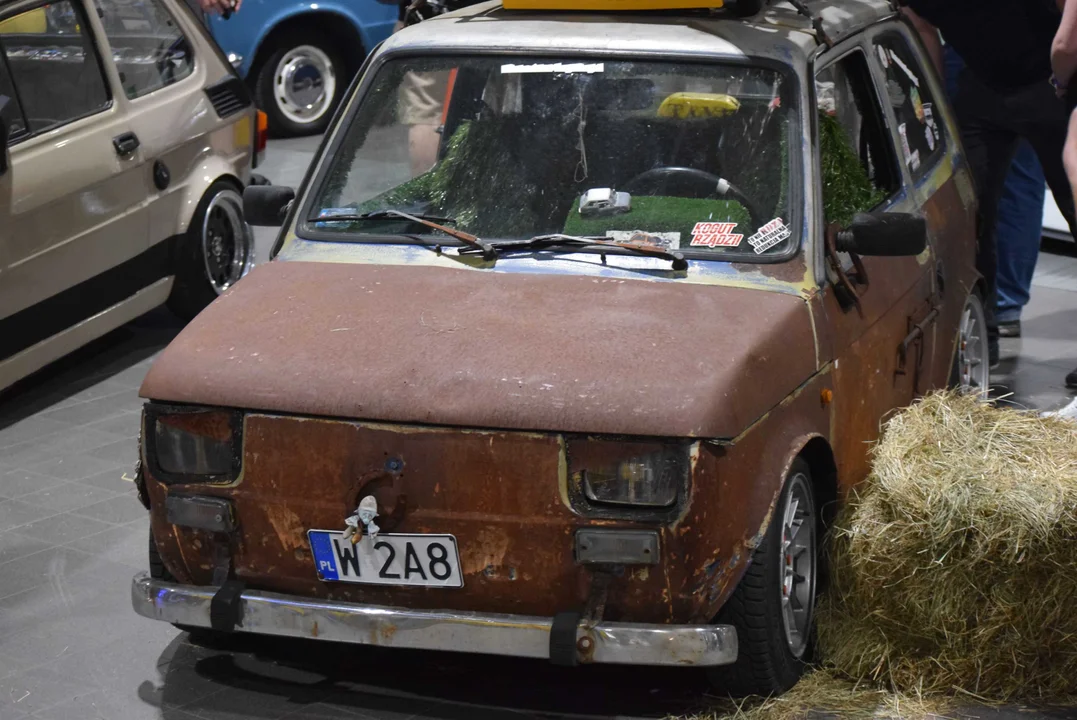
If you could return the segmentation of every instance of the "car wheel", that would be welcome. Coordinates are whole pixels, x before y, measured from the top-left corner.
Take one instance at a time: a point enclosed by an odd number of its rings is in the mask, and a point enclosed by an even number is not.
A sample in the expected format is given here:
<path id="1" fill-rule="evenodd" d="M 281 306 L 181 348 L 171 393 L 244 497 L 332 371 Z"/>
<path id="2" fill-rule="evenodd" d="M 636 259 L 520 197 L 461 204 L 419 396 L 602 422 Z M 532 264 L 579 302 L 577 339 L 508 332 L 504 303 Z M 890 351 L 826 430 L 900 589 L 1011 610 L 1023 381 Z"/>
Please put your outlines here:
<path id="1" fill-rule="evenodd" d="M 314 36 L 294 37 L 279 46 L 260 67 L 256 79 L 256 91 L 259 107 L 266 113 L 270 130 L 275 136 L 282 137 L 316 134 L 324 132 L 349 80 L 345 75 L 345 64 L 339 52 L 322 38 Z"/>
<path id="2" fill-rule="evenodd" d="M 774 516 L 761 544 L 755 549 L 745 575 L 718 615 L 717 622 L 733 625 L 737 633 L 739 649 L 737 661 L 731 665 L 711 669 L 711 681 L 720 692 L 739 696 L 754 695 L 766 696 L 787 691 L 799 680 L 811 658 L 814 644 L 814 614 L 819 564 L 819 521 L 809 466 L 799 457 L 792 465 L 778 500 Z"/>
<path id="3" fill-rule="evenodd" d="M 759 12 L 763 6 L 763 0 L 734 0 L 733 7 L 733 13 L 739 17 L 744 17 L 753 16 Z"/>
<path id="4" fill-rule="evenodd" d="M 197 207 L 186 234 L 182 237 L 175 256 L 175 282 L 168 303 L 169 308 L 183 320 L 190 320 L 218 296 L 243 277 L 250 268 L 253 258 L 253 233 L 243 218 L 243 199 L 232 183 L 217 181 L 210 186 Z"/>
<path id="5" fill-rule="evenodd" d="M 987 400 L 990 384 L 989 349 L 985 314 L 982 301 L 977 293 L 973 292 L 967 297 L 961 317 L 956 340 L 956 346 L 950 382 L 951 387 L 965 393 L 977 396 L 981 399 Z"/>

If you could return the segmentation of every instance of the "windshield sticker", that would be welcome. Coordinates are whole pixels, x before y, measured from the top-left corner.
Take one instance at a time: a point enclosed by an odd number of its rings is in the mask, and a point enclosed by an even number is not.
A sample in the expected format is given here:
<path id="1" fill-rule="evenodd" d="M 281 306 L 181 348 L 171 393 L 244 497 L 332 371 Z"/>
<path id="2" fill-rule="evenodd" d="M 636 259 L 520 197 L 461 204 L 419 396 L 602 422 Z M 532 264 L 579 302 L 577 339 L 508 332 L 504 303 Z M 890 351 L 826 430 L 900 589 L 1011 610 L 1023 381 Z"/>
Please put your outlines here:
<path id="1" fill-rule="evenodd" d="M 546 64 L 530 64 L 526 65 L 516 64 L 506 64 L 501 66 L 502 74 L 561 73 L 572 74 L 584 73 L 588 74 L 601 73 L 605 72 L 604 63 L 550 63 Z"/>
<path id="2" fill-rule="evenodd" d="M 338 222 L 329 222 L 321 221 L 321 218 L 331 218 L 335 216 L 343 216 L 354 215 L 356 212 L 355 208 L 325 208 L 320 211 L 318 216 L 319 221 L 314 224 L 318 227 L 338 227 L 346 223 Z"/>
<path id="3" fill-rule="evenodd" d="M 920 166 L 920 155 L 918 150 L 912 152 L 909 158 L 909 164 L 911 168 L 914 172 L 918 170 Z"/>
<path id="4" fill-rule="evenodd" d="M 910 93 L 910 97 L 912 101 L 914 112 L 917 118 L 921 123 L 925 123 L 925 115 L 920 95 L 917 89 L 913 88 Z"/>
<path id="5" fill-rule="evenodd" d="M 791 236 L 791 230 L 786 226 L 781 218 L 776 218 L 760 228 L 758 232 L 749 237 L 749 242 L 753 247 L 756 254 L 761 254 L 784 241 Z"/>
<path id="6" fill-rule="evenodd" d="M 903 157 L 906 163 L 911 163 L 911 151 L 906 130 L 906 124 L 903 123 L 898 126 L 898 130 L 901 142 Z"/>
<path id="7" fill-rule="evenodd" d="M 929 127 L 925 127 L 925 137 L 930 151 L 932 152 L 935 150 L 936 142 L 932 129 Z"/>
<path id="8" fill-rule="evenodd" d="M 616 242 L 652 246 L 670 250 L 681 249 L 681 232 L 661 232 L 655 233 L 638 230 L 634 231 L 606 231 L 606 237 Z"/>
<path id="9" fill-rule="evenodd" d="M 743 235 L 734 233 L 738 223 L 708 222 L 698 222 L 692 232 L 692 239 L 690 245 L 696 247 L 736 247 L 740 245 L 743 239 Z"/>
<path id="10" fill-rule="evenodd" d="M 881 63 L 884 68 L 888 68 L 890 64 L 887 49 L 881 46 L 877 46 L 878 55 Z"/>
<path id="11" fill-rule="evenodd" d="M 896 53 L 891 53 L 891 58 L 894 63 L 900 67 L 905 74 L 916 87 L 919 87 L 920 83 L 918 78 L 904 62 L 900 58 Z"/>

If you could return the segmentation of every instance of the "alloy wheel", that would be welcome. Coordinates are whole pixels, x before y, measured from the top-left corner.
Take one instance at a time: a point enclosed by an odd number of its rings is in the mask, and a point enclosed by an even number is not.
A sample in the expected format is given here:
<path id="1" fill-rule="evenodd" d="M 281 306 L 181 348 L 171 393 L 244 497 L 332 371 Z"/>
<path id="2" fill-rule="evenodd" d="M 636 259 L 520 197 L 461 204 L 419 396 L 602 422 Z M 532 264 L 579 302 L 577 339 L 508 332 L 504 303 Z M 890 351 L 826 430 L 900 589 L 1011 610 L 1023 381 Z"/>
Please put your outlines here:
<path id="1" fill-rule="evenodd" d="M 207 277 L 215 292 L 219 295 L 229 288 L 247 272 L 251 262 L 253 246 L 253 237 L 250 229 L 243 219 L 242 208 L 242 199 L 238 193 L 232 190 L 222 190 L 212 197 L 207 207 L 202 228 L 202 251 Z"/>
<path id="2" fill-rule="evenodd" d="M 957 368 L 957 382 L 959 391 L 987 399 L 990 381 L 989 355 L 985 316 L 982 303 L 976 295 L 970 293 L 963 310 L 959 329 L 956 360 Z"/>
<path id="3" fill-rule="evenodd" d="M 817 518 L 812 494 L 808 479 L 802 472 L 790 477 L 783 499 L 781 511 L 781 558 L 779 563 L 782 618 L 785 637 L 791 654 L 798 659 L 803 657 L 808 647 L 813 619 L 816 579 L 816 524 Z"/>

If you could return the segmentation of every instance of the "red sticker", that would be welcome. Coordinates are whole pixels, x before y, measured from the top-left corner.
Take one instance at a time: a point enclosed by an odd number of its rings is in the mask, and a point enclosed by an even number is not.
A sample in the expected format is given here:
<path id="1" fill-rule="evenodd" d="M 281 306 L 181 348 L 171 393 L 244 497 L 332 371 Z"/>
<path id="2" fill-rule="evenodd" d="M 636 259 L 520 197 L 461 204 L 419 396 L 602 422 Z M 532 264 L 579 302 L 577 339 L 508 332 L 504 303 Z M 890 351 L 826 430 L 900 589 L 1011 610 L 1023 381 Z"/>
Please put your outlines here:
<path id="1" fill-rule="evenodd" d="M 691 242 L 691 246 L 710 247 L 738 247 L 743 239 L 743 234 L 736 234 L 732 232 L 737 228 L 737 223 L 701 222 L 695 225 Z"/>

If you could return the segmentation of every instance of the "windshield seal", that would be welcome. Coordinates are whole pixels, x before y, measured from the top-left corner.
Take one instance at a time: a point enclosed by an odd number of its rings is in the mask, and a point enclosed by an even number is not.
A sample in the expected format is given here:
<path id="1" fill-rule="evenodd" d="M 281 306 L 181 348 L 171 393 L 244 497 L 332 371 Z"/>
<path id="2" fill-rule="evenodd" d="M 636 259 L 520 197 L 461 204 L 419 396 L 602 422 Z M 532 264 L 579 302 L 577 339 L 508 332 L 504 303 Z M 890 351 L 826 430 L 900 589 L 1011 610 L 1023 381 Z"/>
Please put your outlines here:
<path id="1" fill-rule="evenodd" d="M 354 80 L 352 88 L 331 124 L 332 136 L 327 135 L 320 152 L 315 158 L 303 185 L 302 203 L 294 204 L 295 235 L 302 240 L 342 244 L 385 244 L 386 237 L 401 238 L 400 233 L 352 234 L 320 230 L 311 219 L 318 213 L 316 200 L 324 192 L 332 161 L 345 141 L 360 109 L 370 93 L 379 74 L 389 62 L 414 58 L 431 58 L 519 57 L 542 61 L 583 61 L 596 59 L 630 62 L 638 61 L 671 62 L 700 65 L 725 65 L 734 67 L 767 69 L 778 73 L 789 86 L 791 95 L 799 100 L 787 128 L 789 148 L 800 148 L 803 122 L 803 96 L 801 78 L 789 64 L 759 56 L 700 55 L 696 53 L 658 52 L 648 51 L 630 55 L 619 52 L 587 51 L 547 55 L 528 49 L 494 47 L 469 49 L 429 47 L 420 49 L 408 48 L 387 51 L 378 57 L 369 57 L 366 71 Z M 758 256 L 751 259 L 750 264 L 761 265 L 785 263 L 798 256 L 804 247 L 806 238 L 804 175 L 804 151 L 789 151 L 789 226 L 797 242 L 780 254 Z M 721 258 L 702 250 L 683 248 L 680 251 L 686 259 L 730 264 L 747 262 L 742 258 Z M 464 243 L 445 235 L 443 247 L 467 247 Z M 510 241 L 515 238 L 483 237 L 484 243 Z M 595 254 L 600 251 L 581 248 L 574 252 Z"/>

